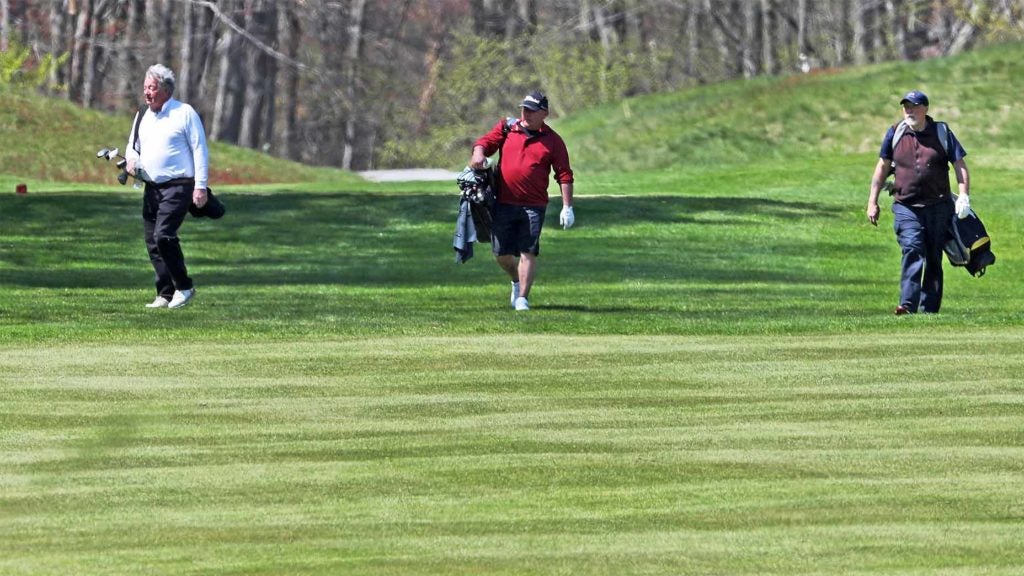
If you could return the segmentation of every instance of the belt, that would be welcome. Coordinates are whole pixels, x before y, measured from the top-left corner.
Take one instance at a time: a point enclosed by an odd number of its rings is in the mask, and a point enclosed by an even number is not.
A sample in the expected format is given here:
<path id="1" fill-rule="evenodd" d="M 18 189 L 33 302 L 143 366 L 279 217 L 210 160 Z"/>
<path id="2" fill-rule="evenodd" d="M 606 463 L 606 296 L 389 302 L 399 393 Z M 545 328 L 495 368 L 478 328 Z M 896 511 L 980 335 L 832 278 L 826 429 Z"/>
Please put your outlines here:
<path id="1" fill-rule="evenodd" d="M 154 183 L 153 186 L 157 188 L 166 188 L 176 186 L 180 186 L 189 185 L 194 186 L 195 178 L 178 178 L 159 183 Z"/>

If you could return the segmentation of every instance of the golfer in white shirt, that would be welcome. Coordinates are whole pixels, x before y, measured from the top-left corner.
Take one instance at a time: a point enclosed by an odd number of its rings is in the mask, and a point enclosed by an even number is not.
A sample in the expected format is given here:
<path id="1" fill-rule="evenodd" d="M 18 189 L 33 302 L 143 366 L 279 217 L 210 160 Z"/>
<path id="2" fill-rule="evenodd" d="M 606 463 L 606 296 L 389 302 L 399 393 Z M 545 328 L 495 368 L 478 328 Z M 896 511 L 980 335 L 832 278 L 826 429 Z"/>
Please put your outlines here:
<path id="1" fill-rule="evenodd" d="M 208 155 L 205 132 L 201 119 L 192 107 L 172 98 L 175 82 L 173 71 L 157 63 L 147 70 L 143 88 L 146 106 L 130 135 L 126 155 L 128 172 L 145 182 L 143 209 L 145 242 L 155 272 L 156 298 L 147 308 L 177 308 L 187 305 L 195 296 L 195 288 L 186 268 L 177 232 L 192 204 L 201 208 L 207 203 Z"/>

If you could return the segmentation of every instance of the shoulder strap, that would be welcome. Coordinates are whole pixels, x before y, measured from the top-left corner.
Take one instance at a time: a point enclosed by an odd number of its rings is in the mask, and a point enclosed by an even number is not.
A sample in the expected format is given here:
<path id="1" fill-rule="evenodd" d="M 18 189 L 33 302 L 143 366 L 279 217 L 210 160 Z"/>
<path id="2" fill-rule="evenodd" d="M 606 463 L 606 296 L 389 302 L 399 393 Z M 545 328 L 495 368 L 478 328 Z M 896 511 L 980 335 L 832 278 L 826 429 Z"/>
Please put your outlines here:
<path id="1" fill-rule="evenodd" d="M 947 157 L 949 157 L 948 126 L 945 122 L 935 121 L 938 138 Z M 895 127 L 895 131 L 891 143 L 891 147 L 890 154 L 894 153 L 894 151 L 900 138 L 906 133 L 908 127 L 905 121 L 900 121 Z"/>
<path id="2" fill-rule="evenodd" d="M 141 153 L 138 137 L 138 132 L 141 120 L 145 113 L 147 107 L 143 104 L 138 111 L 135 120 L 132 133 L 132 147 L 137 153 Z"/>
<path id="3" fill-rule="evenodd" d="M 502 133 L 503 137 L 507 137 L 513 126 L 515 126 L 518 121 L 518 119 L 514 117 L 506 117 L 502 127 Z"/>
<path id="4" fill-rule="evenodd" d="M 938 121 L 940 122 L 936 122 L 937 134 L 943 149 L 948 159 L 949 155 L 949 151 L 948 134 L 949 134 L 948 125 L 944 122 Z"/>
<path id="5" fill-rule="evenodd" d="M 908 127 L 905 122 L 905 121 L 901 121 L 894 126 L 894 133 L 893 137 L 891 141 L 891 145 L 890 154 L 894 154 L 895 149 L 901 137 L 905 134 Z"/>

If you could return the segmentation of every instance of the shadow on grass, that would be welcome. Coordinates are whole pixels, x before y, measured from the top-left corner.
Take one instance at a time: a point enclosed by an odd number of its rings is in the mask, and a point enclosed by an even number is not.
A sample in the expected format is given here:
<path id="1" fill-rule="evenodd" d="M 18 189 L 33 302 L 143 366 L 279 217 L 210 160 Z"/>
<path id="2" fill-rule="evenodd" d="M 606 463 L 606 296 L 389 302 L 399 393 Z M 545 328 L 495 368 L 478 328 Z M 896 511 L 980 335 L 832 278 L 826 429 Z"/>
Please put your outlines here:
<path id="1" fill-rule="evenodd" d="M 226 286 L 331 284 L 370 286 L 404 286 L 458 284 L 495 277 L 488 244 L 477 244 L 475 260 L 456 266 L 451 245 L 457 209 L 457 195 L 345 193 L 222 194 L 229 213 L 220 221 L 188 219 L 180 232 L 191 274 L 202 284 Z M 830 274 L 813 270 L 807 263 L 819 248 L 794 231 L 814 227 L 827 228 L 841 222 L 834 206 L 759 198 L 651 196 L 645 197 L 590 197 L 577 201 L 578 227 L 566 232 L 557 228 L 558 199 L 549 208 L 543 254 L 552 253 L 550 271 L 566 282 L 686 279 L 725 283 L 762 282 L 828 282 Z M 97 287 L 148 287 L 152 276 L 141 237 L 140 199 L 126 194 L 76 193 L 0 199 L 0 262 L 4 267 L 3 284 L 30 287 L 66 288 Z M 883 250 L 868 241 L 860 250 Z M 832 252 L 823 237 L 822 253 Z M 795 266 L 778 266 L 791 258 Z"/>

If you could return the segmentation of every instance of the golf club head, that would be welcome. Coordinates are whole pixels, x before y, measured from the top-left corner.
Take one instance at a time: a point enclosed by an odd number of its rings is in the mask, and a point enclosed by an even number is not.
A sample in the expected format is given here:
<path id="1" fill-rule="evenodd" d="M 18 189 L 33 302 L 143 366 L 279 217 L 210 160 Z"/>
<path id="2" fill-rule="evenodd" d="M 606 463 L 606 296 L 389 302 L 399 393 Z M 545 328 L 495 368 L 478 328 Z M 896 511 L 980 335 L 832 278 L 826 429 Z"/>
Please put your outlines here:
<path id="1" fill-rule="evenodd" d="M 118 181 L 121 185 L 125 185 L 129 176 L 130 175 L 126 172 L 128 171 L 123 171 L 117 176 Z"/>
<path id="2" fill-rule="evenodd" d="M 108 151 L 107 157 L 106 155 L 107 160 L 110 160 L 118 156 L 119 151 L 118 147 Z"/>
<path id="3" fill-rule="evenodd" d="M 116 162 L 116 167 L 120 169 L 125 169 L 126 164 L 127 160 L 125 158 L 121 158 Z"/>
<path id="4" fill-rule="evenodd" d="M 96 154 L 97 159 L 98 158 L 102 158 L 107 159 L 107 154 L 111 151 L 107 148 L 101 148 Z"/>

